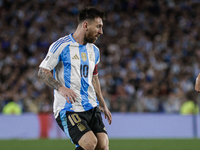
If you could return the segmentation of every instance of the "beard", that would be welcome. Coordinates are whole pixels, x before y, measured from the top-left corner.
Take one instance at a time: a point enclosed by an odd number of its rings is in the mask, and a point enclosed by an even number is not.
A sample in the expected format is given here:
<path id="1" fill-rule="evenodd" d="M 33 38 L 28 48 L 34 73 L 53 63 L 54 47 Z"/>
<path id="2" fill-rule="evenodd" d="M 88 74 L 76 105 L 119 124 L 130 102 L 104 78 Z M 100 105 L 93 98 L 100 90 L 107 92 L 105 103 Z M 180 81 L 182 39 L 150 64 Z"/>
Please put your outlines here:
<path id="1" fill-rule="evenodd" d="M 95 34 L 91 31 L 89 31 L 89 32 L 85 34 L 84 38 L 84 42 L 85 44 L 88 43 L 95 43 L 97 39 L 98 35 L 93 35 Z"/>

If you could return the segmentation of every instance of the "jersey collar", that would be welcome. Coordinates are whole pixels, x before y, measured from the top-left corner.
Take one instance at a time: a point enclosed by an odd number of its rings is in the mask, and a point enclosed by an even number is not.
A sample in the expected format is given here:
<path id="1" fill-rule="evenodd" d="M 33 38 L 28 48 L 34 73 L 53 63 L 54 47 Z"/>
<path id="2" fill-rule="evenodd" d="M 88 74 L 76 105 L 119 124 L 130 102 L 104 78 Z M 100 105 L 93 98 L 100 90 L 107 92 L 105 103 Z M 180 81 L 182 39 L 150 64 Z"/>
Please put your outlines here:
<path id="1" fill-rule="evenodd" d="M 77 43 L 76 42 L 72 35 L 74 34 L 72 32 L 69 36 L 73 43 Z"/>

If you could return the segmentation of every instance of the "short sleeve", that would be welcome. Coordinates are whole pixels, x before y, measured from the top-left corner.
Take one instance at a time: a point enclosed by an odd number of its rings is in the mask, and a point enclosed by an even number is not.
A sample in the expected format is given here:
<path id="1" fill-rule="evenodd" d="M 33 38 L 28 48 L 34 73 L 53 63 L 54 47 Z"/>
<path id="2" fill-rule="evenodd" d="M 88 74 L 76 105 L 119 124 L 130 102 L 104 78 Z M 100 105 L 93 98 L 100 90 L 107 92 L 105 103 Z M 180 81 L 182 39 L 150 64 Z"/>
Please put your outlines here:
<path id="1" fill-rule="evenodd" d="M 59 61 L 59 56 L 64 48 L 65 46 L 66 48 L 67 44 L 64 44 L 60 45 L 55 51 L 55 43 L 53 43 L 49 48 L 48 52 L 46 56 L 42 62 L 41 63 L 39 67 L 41 67 L 51 71 L 52 70 L 55 68 Z"/>
<path id="2" fill-rule="evenodd" d="M 99 63 L 100 61 L 100 53 L 98 48 L 94 45 L 93 48 L 94 48 L 95 58 L 95 65 Z"/>

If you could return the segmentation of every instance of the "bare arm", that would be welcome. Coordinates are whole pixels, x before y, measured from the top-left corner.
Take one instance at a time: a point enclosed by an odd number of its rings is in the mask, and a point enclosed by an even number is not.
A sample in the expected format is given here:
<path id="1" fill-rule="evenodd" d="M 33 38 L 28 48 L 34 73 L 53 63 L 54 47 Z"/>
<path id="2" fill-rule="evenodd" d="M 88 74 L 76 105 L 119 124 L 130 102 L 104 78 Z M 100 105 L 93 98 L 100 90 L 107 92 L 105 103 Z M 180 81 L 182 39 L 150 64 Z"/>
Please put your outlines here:
<path id="1" fill-rule="evenodd" d="M 112 122 L 112 116 L 110 112 L 107 107 L 103 97 L 102 94 L 99 81 L 98 75 L 94 75 L 96 76 L 93 76 L 92 83 L 94 87 L 97 97 L 98 100 L 100 104 L 99 103 L 100 108 L 104 114 L 105 116 L 105 118 L 107 118 L 110 125 Z"/>
<path id="2" fill-rule="evenodd" d="M 75 102 L 76 95 L 74 91 L 68 88 L 64 87 L 61 83 L 54 79 L 52 73 L 48 70 L 40 67 L 38 74 L 39 77 L 50 87 L 58 91 L 61 95 L 65 97 L 68 103 L 69 103 L 69 101 L 70 99 L 70 101 L 72 104 L 74 100 Z M 69 98 L 69 100 L 67 99 Z"/>
<path id="3" fill-rule="evenodd" d="M 62 87 L 61 83 L 60 83 L 54 79 L 52 74 L 49 70 L 42 68 L 40 68 L 38 74 L 39 77 L 42 78 L 45 83 L 50 87 L 57 90 L 61 87 Z"/>
<path id="4" fill-rule="evenodd" d="M 200 72 L 196 79 L 195 86 L 195 90 L 198 92 L 200 92 Z"/>

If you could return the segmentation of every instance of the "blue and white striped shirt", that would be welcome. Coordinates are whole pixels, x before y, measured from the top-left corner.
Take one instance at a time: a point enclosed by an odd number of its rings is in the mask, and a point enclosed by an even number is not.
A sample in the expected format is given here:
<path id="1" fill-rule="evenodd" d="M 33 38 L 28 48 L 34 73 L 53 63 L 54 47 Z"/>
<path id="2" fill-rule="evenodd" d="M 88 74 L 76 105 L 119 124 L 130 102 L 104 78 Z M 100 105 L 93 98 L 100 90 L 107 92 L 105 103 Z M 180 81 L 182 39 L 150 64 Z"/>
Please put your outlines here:
<path id="1" fill-rule="evenodd" d="M 100 59 L 99 49 L 95 45 L 91 43 L 87 43 L 86 45 L 81 45 L 76 42 L 71 33 L 70 35 L 63 37 L 59 39 L 51 45 L 47 54 L 47 55 L 40 65 L 40 67 L 50 70 L 53 70 L 54 78 L 58 81 L 63 85 L 71 89 L 75 92 L 77 96 L 76 98 L 76 102 L 72 104 L 67 102 L 65 98 L 56 90 L 54 90 L 54 114 L 56 118 L 60 111 L 64 109 L 64 110 L 77 112 L 81 112 L 89 110 L 99 105 L 94 88 L 92 84 L 93 70 L 94 72 L 95 65 L 99 63 Z"/>

